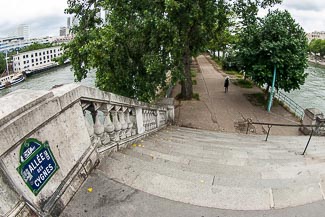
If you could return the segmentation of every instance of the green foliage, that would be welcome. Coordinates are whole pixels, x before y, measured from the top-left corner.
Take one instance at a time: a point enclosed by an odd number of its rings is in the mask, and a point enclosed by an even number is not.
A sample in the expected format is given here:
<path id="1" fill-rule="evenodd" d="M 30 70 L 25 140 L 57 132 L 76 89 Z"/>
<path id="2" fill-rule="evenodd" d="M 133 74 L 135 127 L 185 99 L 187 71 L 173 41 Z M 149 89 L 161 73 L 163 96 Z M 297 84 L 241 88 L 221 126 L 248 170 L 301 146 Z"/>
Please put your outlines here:
<path id="1" fill-rule="evenodd" d="M 308 48 L 309 52 L 311 52 L 316 55 L 318 55 L 318 53 L 320 57 L 324 57 L 325 55 L 325 40 L 319 39 L 313 39 L 309 44 Z"/>
<path id="2" fill-rule="evenodd" d="M 197 85 L 197 80 L 193 79 L 192 78 L 192 83 L 193 85 Z"/>
<path id="3" fill-rule="evenodd" d="M 212 52 L 213 56 L 215 56 L 215 54 L 218 50 L 218 59 L 220 59 L 220 50 L 224 53 L 228 44 L 232 43 L 233 39 L 233 36 L 230 31 L 230 27 L 234 24 L 232 21 L 234 15 L 231 9 L 231 7 L 230 3 L 224 0 L 220 0 L 215 4 L 217 4 L 217 8 L 215 12 L 216 14 L 216 22 L 210 33 L 211 34 L 211 38 L 208 45 L 208 49 Z"/>
<path id="4" fill-rule="evenodd" d="M 34 43 L 21 49 L 19 52 L 27 52 L 29 51 L 41 49 L 53 47 L 54 45 L 51 43 L 42 44 L 38 43 Z"/>
<path id="5" fill-rule="evenodd" d="M 242 79 L 237 79 L 239 80 L 236 80 L 232 83 L 240 87 L 245 88 L 251 88 L 253 87 L 253 83 L 251 81 Z"/>
<path id="6" fill-rule="evenodd" d="M 68 0 L 68 8 L 65 13 L 73 14 L 79 21 L 79 25 L 73 27 L 72 32 L 76 37 L 65 48 L 65 54 L 62 59 L 69 58 L 74 69 L 76 80 L 84 79 L 90 70 L 96 69 L 96 85 L 101 89 L 145 101 L 154 100 L 157 87 L 164 89 L 166 85 L 166 72 L 171 70 L 173 81 L 181 80 L 181 94 L 183 99 L 191 99 L 193 92 L 190 68 L 191 57 L 206 49 L 208 44 L 212 42 L 211 37 L 216 37 L 217 42 L 211 45 L 218 47 L 212 49 L 224 49 L 232 36 L 229 29 L 231 21 L 230 17 L 235 13 L 230 12 L 231 4 L 224 0 L 217 1 L 211 0 L 167 0 L 163 1 L 139 0 L 103 0 L 99 1 L 87 0 Z M 257 7 L 264 7 L 280 0 L 241 0 L 234 3 L 236 10 L 245 11 L 247 2 L 254 2 Z M 101 19 L 95 15 L 102 9 L 109 11 L 106 18 L 108 22 L 103 24 Z"/>
<path id="7" fill-rule="evenodd" d="M 303 30 L 295 21 L 287 11 L 282 12 L 277 10 L 270 13 L 264 18 L 248 25 L 244 28 L 240 34 L 240 39 L 236 47 L 238 50 L 237 55 L 240 67 L 250 76 L 255 83 L 261 86 L 265 84 L 269 86 L 271 85 L 274 66 L 277 66 L 277 77 L 275 85 L 277 89 L 282 89 L 288 92 L 295 89 L 299 89 L 300 85 L 304 84 L 305 79 L 308 75 L 303 71 L 307 66 L 307 41 L 305 33 Z"/>
<path id="8" fill-rule="evenodd" d="M 193 99 L 195 99 L 199 101 L 200 99 L 199 93 L 194 93 L 193 95 Z"/>
<path id="9" fill-rule="evenodd" d="M 192 69 L 190 70 L 191 72 L 191 77 L 196 77 L 197 73 L 196 70 Z"/>
<path id="10" fill-rule="evenodd" d="M 0 75 L 3 73 L 6 68 L 5 54 L 4 54 L 0 52 Z"/>
<path id="11" fill-rule="evenodd" d="M 252 94 L 245 94 L 246 97 L 248 101 L 249 101 L 255 106 L 265 106 L 267 102 L 267 99 L 266 99 L 264 94 L 262 93 L 256 93 Z"/>
<path id="12" fill-rule="evenodd" d="M 101 89 L 130 97 L 134 97 L 144 101 L 154 100 L 157 87 L 165 88 L 166 72 L 170 69 L 174 81 L 181 79 L 183 98 L 192 98 L 192 83 L 190 69 L 191 58 L 204 48 L 208 40 L 207 33 L 214 22 L 214 13 L 215 5 L 213 0 L 186 0 L 179 1 L 171 0 L 161 1 L 139 0 L 126 1 L 116 0 L 105 1 L 75 0 L 69 0 L 66 13 L 75 14 L 80 24 L 72 29 L 75 36 L 74 40 L 65 47 L 65 58 L 70 58 L 75 74 L 76 80 L 80 80 L 86 77 L 90 69 L 96 69 L 96 85 Z M 107 18 L 110 22 L 102 25 L 100 18 L 96 17 L 96 13 L 100 11 L 100 7 L 110 12 Z"/>

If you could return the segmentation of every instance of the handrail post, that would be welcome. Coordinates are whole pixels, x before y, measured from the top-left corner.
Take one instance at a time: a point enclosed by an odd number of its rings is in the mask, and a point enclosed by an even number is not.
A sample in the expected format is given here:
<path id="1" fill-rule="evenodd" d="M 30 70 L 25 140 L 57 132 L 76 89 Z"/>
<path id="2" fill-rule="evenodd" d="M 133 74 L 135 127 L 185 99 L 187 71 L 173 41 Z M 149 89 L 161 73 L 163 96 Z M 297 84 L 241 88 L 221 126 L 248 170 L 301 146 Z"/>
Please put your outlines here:
<path id="1" fill-rule="evenodd" d="M 268 129 L 267 136 L 265 140 L 266 142 L 268 139 L 270 130 L 272 127 L 272 125 L 267 125 Z"/>
<path id="2" fill-rule="evenodd" d="M 249 128 L 249 127 L 252 123 L 252 119 L 248 118 L 247 121 L 247 125 L 246 134 L 248 134 Z"/>
<path id="3" fill-rule="evenodd" d="M 304 155 L 307 149 L 313 134 L 313 128 L 312 128 L 310 136 L 305 148 L 302 154 L 303 155 Z"/>

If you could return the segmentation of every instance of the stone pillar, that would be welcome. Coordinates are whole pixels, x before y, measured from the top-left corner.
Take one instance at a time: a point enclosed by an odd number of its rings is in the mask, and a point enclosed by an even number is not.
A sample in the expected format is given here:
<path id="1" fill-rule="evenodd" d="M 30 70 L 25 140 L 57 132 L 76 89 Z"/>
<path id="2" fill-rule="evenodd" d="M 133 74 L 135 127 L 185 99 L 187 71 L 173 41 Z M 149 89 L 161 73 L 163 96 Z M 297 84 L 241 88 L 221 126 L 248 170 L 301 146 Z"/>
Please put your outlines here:
<path id="1" fill-rule="evenodd" d="M 159 128 L 161 126 L 160 121 L 161 121 L 161 117 L 159 109 L 157 109 L 156 123 L 157 123 L 156 127 Z"/>
<path id="2" fill-rule="evenodd" d="M 175 118 L 174 105 L 168 105 L 168 112 L 167 110 L 168 117 L 167 121 L 173 123 L 174 123 Z"/>
<path id="3" fill-rule="evenodd" d="M 305 116 L 304 114 L 303 125 L 320 125 L 321 121 L 324 119 L 324 115 L 323 114 L 320 110 L 313 108 L 308 108 L 304 110 Z M 306 135 L 310 134 L 312 129 L 312 127 L 302 127 L 300 130 Z M 317 131 L 320 129 L 316 129 L 314 128 L 315 133 L 317 134 Z M 317 128 L 319 128 L 318 126 Z"/>
<path id="4" fill-rule="evenodd" d="M 135 108 L 136 118 L 136 125 L 138 134 L 143 134 L 145 132 L 143 117 L 143 113 L 142 108 Z"/>

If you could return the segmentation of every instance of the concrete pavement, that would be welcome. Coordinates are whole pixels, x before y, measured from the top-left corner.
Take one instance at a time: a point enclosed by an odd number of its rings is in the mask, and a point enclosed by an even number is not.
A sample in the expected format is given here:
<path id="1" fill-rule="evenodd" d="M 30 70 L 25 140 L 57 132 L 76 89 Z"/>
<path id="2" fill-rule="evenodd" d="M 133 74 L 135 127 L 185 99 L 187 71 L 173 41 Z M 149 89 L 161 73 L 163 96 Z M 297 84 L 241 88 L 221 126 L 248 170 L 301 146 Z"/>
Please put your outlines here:
<path id="1" fill-rule="evenodd" d="M 87 180 L 61 215 L 61 217 L 154 217 L 240 217 L 320 217 L 324 216 L 325 202 L 321 201 L 306 205 L 283 209 L 264 211 L 237 211 L 202 207 L 173 201 L 159 197 L 134 189 L 111 179 L 100 171 L 95 170 Z M 86 190 L 90 187 L 94 187 L 91 193 Z"/>
<path id="2" fill-rule="evenodd" d="M 245 95 L 249 94 L 260 93 L 262 92 L 260 88 L 255 87 L 251 89 L 242 88 L 230 83 L 229 89 L 229 93 L 224 93 L 224 89 L 223 84 L 225 75 L 221 70 L 217 69 L 209 62 L 208 57 L 201 55 L 196 59 L 200 70 L 196 78 L 198 84 L 193 86 L 194 92 L 199 94 L 200 98 L 200 101 L 193 100 L 189 101 L 176 101 L 176 124 L 180 126 L 226 132 L 239 132 L 238 125 L 244 120 L 249 118 L 256 122 L 264 122 L 290 124 L 299 124 L 299 121 L 290 113 L 281 106 L 273 106 L 270 113 L 267 112 L 263 106 L 256 106 L 247 100 Z M 273 127 L 271 131 L 271 135 L 300 135 L 300 134 L 297 128 L 285 128 Z M 263 134 L 267 128 L 266 126 L 255 126 L 257 134 Z M 173 96 L 176 96 L 180 91 L 179 85 L 174 88 Z"/>

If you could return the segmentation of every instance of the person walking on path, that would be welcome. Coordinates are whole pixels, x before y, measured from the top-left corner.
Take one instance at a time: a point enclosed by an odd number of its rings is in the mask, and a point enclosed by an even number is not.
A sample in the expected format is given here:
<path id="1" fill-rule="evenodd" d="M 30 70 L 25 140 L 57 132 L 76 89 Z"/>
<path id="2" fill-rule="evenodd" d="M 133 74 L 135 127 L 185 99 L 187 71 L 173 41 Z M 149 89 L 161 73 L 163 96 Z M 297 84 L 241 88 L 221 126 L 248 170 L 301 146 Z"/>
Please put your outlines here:
<path id="1" fill-rule="evenodd" d="M 224 82 L 225 93 L 229 92 L 228 91 L 229 81 L 229 76 L 227 76 Z"/>

